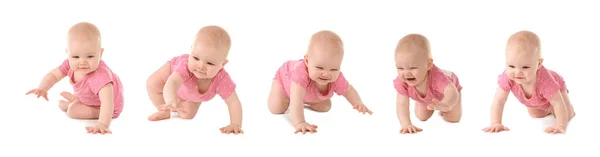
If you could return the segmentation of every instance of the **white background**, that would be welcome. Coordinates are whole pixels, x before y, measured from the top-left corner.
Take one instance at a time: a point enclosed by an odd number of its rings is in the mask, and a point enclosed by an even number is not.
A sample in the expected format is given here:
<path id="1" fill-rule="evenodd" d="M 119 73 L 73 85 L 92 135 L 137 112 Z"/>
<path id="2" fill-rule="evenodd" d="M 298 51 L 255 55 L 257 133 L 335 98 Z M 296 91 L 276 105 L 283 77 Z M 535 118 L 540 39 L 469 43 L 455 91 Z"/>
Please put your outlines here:
<path id="1" fill-rule="evenodd" d="M 0 6 L 0 62 L 2 70 L 2 98 L 0 142 L 2 156 L 52 155 L 83 156 L 133 155 L 148 156 L 184 155 L 189 156 L 233 156 L 246 155 L 279 156 L 371 155 L 382 156 L 460 155 L 467 154 L 487 156 L 516 155 L 556 156 L 577 153 L 599 154 L 590 150 L 597 140 L 598 87 L 597 60 L 599 30 L 597 4 L 570 1 L 566 3 L 541 2 L 422 1 L 418 3 L 403 1 L 369 2 L 245 1 L 148 2 L 52 1 L 1 1 Z M 243 123 L 246 134 L 239 136 L 221 134 L 218 129 L 230 123 L 226 104 L 220 98 L 203 104 L 194 120 L 173 119 L 159 122 L 147 122 L 147 117 L 155 111 L 146 94 L 145 85 L 146 78 L 170 58 L 187 52 L 196 32 L 205 25 L 220 25 L 230 33 L 233 43 L 227 68 L 238 85 L 237 91 L 242 101 L 244 116 Z M 93 22 L 101 31 L 105 50 L 103 59 L 122 79 L 125 92 L 125 107 L 121 117 L 113 121 L 111 128 L 114 134 L 108 136 L 88 135 L 83 128 L 93 122 L 69 119 L 57 106 L 61 91 L 73 91 L 65 79 L 50 90 L 48 101 L 24 95 L 28 90 L 37 87 L 42 77 L 65 59 L 65 38 L 68 27 L 80 21 Z M 307 121 L 319 126 L 317 134 L 302 136 L 293 134 L 294 129 L 284 116 L 270 114 L 266 103 L 274 72 L 286 60 L 301 58 L 306 51 L 309 38 L 314 32 L 325 29 L 337 32 L 344 41 L 346 52 L 342 70 L 347 78 L 358 90 L 364 101 L 373 112 L 373 116 L 364 116 L 353 110 L 343 97 L 333 97 L 333 109 L 327 113 L 305 112 Z M 571 122 L 566 135 L 549 135 L 543 132 L 545 127 L 553 123 L 553 118 L 531 119 L 525 108 L 511 94 L 504 113 L 504 124 L 512 130 L 498 134 L 486 134 L 480 130 L 489 125 L 490 109 L 498 75 L 504 68 L 504 45 L 510 34 L 521 30 L 530 30 L 540 35 L 545 66 L 558 72 L 565 78 L 577 115 Z M 436 113 L 429 121 L 419 122 L 411 111 L 412 123 L 425 130 L 415 135 L 399 135 L 400 126 L 395 113 L 395 92 L 392 81 L 397 75 L 394 67 L 393 52 L 398 40 L 407 33 L 419 33 L 428 37 L 432 45 L 435 64 L 458 75 L 463 86 L 463 120 L 457 124 L 445 123 Z"/>

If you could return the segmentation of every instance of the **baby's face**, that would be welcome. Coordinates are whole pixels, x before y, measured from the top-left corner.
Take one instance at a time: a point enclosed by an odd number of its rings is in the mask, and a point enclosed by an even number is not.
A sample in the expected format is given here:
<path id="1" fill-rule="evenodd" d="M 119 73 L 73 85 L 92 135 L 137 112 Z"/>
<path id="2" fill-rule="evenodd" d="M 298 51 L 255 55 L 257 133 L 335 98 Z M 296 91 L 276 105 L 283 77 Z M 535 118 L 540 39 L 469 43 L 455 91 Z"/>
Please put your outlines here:
<path id="1" fill-rule="evenodd" d="M 102 53 L 104 48 L 101 48 L 97 42 L 84 41 L 80 40 L 73 40 L 69 42 L 67 47 L 68 61 L 71 69 L 76 72 L 80 74 L 87 74 L 96 71 L 99 65 L 101 58 Z"/>
<path id="2" fill-rule="evenodd" d="M 333 55 L 330 53 L 320 53 L 316 52 L 318 53 L 313 53 L 307 57 L 305 61 L 307 66 L 308 72 L 310 79 L 314 81 L 320 85 L 326 85 L 333 82 L 337 80 L 339 76 L 342 60 L 343 59 L 342 55 Z"/>
<path id="3" fill-rule="evenodd" d="M 410 86 L 415 86 L 421 84 L 426 78 L 428 71 L 430 67 L 428 57 L 422 54 L 416 53 L 399 53 L 395 55 L 395 60 L 399 79 L 406 83 Z"/>
<path id="4" fill-rule="evenodd" d="M 538 69 L 541 64 L 541 59 L 535 57 L 534 53 L 527 52 L 507 51 L 506 54 L 506 75 L 512 80 L 519 84 L 527 84 L 536 79 L 536 74 Z"/>
<path id="5" fill-rule="evenodd" d="M 197 78 L 201 79 L 205 79 L 214 78 L 217 74 L 224 66 L 227 61 L 225 53 L 222 49 L 212 47 L 202 46 L 201 44 L 197 44 L 192 47 L 192 51 L 188 59 L 188 68 Z"/>

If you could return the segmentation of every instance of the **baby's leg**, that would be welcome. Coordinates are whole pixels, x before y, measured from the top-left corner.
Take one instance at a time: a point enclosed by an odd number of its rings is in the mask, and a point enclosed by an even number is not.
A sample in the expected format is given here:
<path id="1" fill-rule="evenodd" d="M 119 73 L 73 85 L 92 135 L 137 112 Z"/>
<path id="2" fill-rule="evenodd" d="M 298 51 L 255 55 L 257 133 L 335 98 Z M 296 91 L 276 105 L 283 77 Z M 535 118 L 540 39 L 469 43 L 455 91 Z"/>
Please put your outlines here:
<path id="1" fill-rule="evenodd" d="M 62 100 L 59 100 L 59 108 L 64 112 L 66 112 L 70 103 L 66 101 Z"/>
<path id="2" fill-rule="evenodd" d="M 164 119 L 170 118 L 170 112 L 168 111 L 160 111 L 160 106 L 164 105 L 165 103 L 162 92 L 165 84 L 171 72 L 170 67 L 170 62 L 168 62 L 163 65 L 156 71 L 152 74 L 151 74 L 147 80 L 147 84 L 146 85 L 147 89 L 147 93 L 150 99 L 153 104 L 159 111 L 151 115 L 148 119 L 151 121 L 163 120 Z"/>
<path id="3" fill-rule="evenodd" d="M 316 103 L 310 104 L 310 108 L 315 111 L 320 112 L 328 112 L 331 108 L 331 100 L 329 99 Z"/>
<path id="4" fill-rule="evenodd" d="M 415 101 L 415 114 L 418 119 L 422 121 L 426 121 L 427 120 L 431 117 L 434 112 L 435 111 L 429 110 L 428 111 L 427 106 L 417 101 Z"/>
<path id="5" fill-rule="evenodd" d="M 70 103 L 66 113 L 67 113 L 68 116 L 74 119 L 97 119 L 99 118 L 100 110 L 98 107 L 94 107 L 86 105 L 82 103 L 78 100 L 77 100 Z"/>
<path id="6" fill-rule="evenodd" d="M 288 109 L 290 101 L 288 97 L 286 96 L 282 87 L 277 80 L 273 79 L 272 84 L 270 92 L 268 99 L 268 107 L 271 113 L 274 114 L 282 114 Z"/>
<path id="7" fill-rule="evenodd" d="M 180 99 L 181 105 L 183 108 L 183 112 L 178 112 L 180 118 L 185 119 L 193 119 L 197 113 L 198 110 L 201 104 L 202 103 L 197 102 L 194 102 L 181 100 Z"/>
<path id="8" fill-rule="evenodd" d="M 532 118 L 543 118 L 547 116 L 552 114 L 552 106 L 550 106 L 550 107 L 546 109 L 536 108 L 528 107 L 528 112 Z"/>
<path id="9" fill-rule="evenodd" d="M 440 113 L 444 120 L 451 123 L 456 123 L 460 121 L 462 116 L 462 94 L 459 94 L 459 97 L 456 105 L 450 111 L 446 112 L 441 112 L 440 110 Z"/>
<path id="10" fill-rule="evenodd" d="M 74 101 L 79 99 L 74 95 L 68 92 L 65 91 L 60 93 L 60 95 L 68 101 L 60 100 L 59 101 L 59 107 L 62 111 L 67 112 L 69 105 Z"/>

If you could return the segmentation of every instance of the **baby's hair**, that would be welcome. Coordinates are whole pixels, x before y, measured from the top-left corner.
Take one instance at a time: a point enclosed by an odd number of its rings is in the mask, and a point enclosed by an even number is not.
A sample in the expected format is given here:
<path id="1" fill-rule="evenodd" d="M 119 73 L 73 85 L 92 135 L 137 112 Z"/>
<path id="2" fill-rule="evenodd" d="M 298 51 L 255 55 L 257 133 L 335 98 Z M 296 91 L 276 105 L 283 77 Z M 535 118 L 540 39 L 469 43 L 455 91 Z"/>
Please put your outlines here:
<path id="1" fill-rule="evenodd" d="M 430 44 L 428 39 L 424 36 L 420 34 L 409 34 L 400 39 L 395 50 L 395 54 L 406 52 L 413 53 L 423 53 L 427 55 L 428 59 L 432 59 Z"/>
<path id="2" fill-rule="evenodd" d="M 202 28 L 198 31 L 195 37 L 195 43 L 193 44 L 202 44 L 205 46 L 209 46 L 215 48 L 224 50 L 225 53 L 228 54 L 231 47 L 231 39 L 228 32 L 226 30 L 219 26 L 214 25 L 210 25 Z"/>
<path id="3" fill-rule="evenodd" d="M 534 33 L 530 31 L 525 30 L 514 33 L 510 36 L 508 40 L 506 45 L 507 49 L 513 49 L 517 51 L 521 51 L 525 52 L 532 53 L 536 56 L 542 57 L 541 56 L 541 41 L 537 34 Z"/>
<path id="4" fill-rule="evenodd" d="M 309 44 L 309 48 L 308 53 L 312 52 L 313 48 L 322 48 L 331 49 L 334 51 L 327 51 L 330 52 L 336 52 L 341 54 L 335 54 L 338 55 L 342 55 L 343 57 L 344 51 L 343 46 L 343 42 L 340 36 L 334 32 L 329 30 L 321 30 L 321 31 L 314 33 L 311 37 Z"/>
<path id="5" fill-rule="evenodd" d="M 99 30 L 94 24 L 87 22 L 80 22 L 70 27 L 70 28 L 67 35 L 68 35 L 68 40 L 78 39 L 78 40 L 82 39 L 84 40 L 98 42 L 98 44 L 101 48 L 101 35 Z"/>

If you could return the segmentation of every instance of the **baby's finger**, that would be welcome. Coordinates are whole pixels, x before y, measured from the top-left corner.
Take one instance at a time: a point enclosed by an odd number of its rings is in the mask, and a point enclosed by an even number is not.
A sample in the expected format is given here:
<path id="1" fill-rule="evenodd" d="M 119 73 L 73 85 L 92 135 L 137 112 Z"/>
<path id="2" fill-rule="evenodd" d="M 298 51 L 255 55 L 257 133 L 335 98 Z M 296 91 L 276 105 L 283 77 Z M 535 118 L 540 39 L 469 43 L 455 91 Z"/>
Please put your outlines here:
<path id="1" fill-rule="evenodd" d="M 33 89 L 31 90 L 27 92 L 26 91 L 26 95 L 28 95 L 32 93 L 38 89 Z"/>

